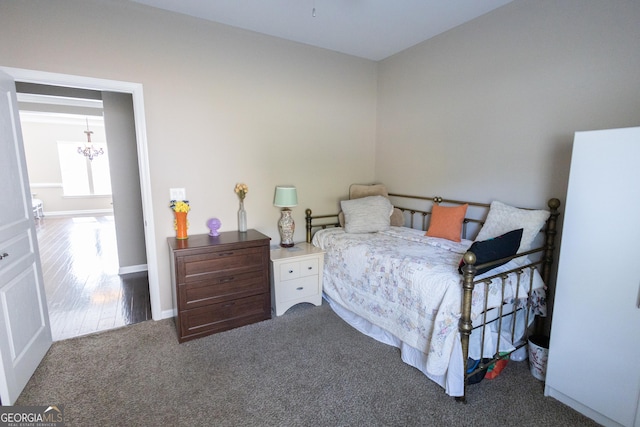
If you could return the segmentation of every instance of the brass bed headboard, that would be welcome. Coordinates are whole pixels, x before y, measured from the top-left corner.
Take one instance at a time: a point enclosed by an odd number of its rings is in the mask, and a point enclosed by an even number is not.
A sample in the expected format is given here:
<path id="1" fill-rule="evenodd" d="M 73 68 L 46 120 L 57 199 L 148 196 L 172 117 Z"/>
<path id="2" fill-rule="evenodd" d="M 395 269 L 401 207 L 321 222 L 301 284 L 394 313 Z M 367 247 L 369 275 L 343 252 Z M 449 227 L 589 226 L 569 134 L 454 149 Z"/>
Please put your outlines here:
<path id="1" fill-rule="evenodd" d="M 469 238 L 468 224 L 474 224 L 479 229 L 483 224 L 491 204 L 449 199 L 438 196 L 430 197 L 418 196 L 395 193 L 388 193 L 389 198 L 403 199 L 407 205 L 414 205 L 418 202 L 427 202 L 432 204 L 462 205 L 467 204 L 471 207 L 479 208 L 475 215 L 482 218 L 465 217 L 463 224 L 462 238 Z M 545 236 L 543 247 L 530 251 L 536 253 L 542 252 L 543 260 L 542 277 L 545 283 L 549 281 L 550 269 L 553 259 L 553 254 L 555 247 L 556 226 L 559 213 L 560 201 L 556 198 L 550 198 L 547 204 L 550 210 L 550 215 L 545 227 L 541 231 Z M 332 214 L 314 215 L 311 209 L 305 209 L 306 241 L 311 244 L 314 229 L 325 229 L 331 227 L 340 227 L 339 213 Z M 416 228 L 426 231 L 428 224 L 428 218 L 431 212 L 428 208 L 420 209 L 398 205 L 394 203 L 394 207 L 402 211 L 405 215 L 405 227 Z"/>

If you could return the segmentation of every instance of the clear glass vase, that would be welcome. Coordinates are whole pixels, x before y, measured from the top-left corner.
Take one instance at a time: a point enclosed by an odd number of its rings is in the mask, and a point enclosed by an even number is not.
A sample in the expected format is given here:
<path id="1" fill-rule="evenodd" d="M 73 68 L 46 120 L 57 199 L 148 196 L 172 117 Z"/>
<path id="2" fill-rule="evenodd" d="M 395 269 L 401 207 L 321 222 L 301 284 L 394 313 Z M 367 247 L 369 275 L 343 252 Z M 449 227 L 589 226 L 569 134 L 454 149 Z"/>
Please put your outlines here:
<path id="1" fill-rule="evenodd" d="M 238 231 L 242 232 L 246 232 L 247 230 L 247 215 L 245 210 L 243 201 L 241 199 L 240 204 L 240 206 L 238 212 Z"/>

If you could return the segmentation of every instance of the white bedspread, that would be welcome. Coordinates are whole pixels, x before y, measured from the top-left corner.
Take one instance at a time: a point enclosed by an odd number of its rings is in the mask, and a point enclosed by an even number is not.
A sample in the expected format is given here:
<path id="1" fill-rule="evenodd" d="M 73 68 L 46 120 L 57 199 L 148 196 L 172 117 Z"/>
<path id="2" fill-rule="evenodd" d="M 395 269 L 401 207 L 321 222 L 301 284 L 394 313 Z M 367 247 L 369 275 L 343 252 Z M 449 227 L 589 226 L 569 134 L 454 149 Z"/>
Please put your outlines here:
<path id="1" fill-rule="evenodd" d="M 424 232 L 404 227 L 392 227 L 388 231 L 364 234 L 346 234 L 342 228 L 334 228 L 318 231 L 313 238 L 313 244 L 326 250 L 323 290 L 333 301 L 392 334 L 408 345 L 427 355 L 427 372 L 435 376 L 442 376 L 446 374 L 450 361 L 455 340 L 459 340 L 458 327 L 461 303 L 461 277 L 457 269 L 462 256 L 473 242 L 465 240 L 457 243 L 442 239 L 423 236 Z M 483 286 L 475 286 L 471 320 L 475 320 L 482 310 L 485 290 Z M 489 306 L 494 307 L 499 305 L 502 299 L 501 288 L 497 283 L 489 287 Z M 515 297 L 516 279 L 508 281 L 503 299 L 509 300 Z M 488 276 L 514 267 L 515 260 L 484 275 Z M 520 298 L 527 296 L 529 279 L 521 280 Z M 542 281 L 536 273 L 533 288 L 543 288 Z"/>

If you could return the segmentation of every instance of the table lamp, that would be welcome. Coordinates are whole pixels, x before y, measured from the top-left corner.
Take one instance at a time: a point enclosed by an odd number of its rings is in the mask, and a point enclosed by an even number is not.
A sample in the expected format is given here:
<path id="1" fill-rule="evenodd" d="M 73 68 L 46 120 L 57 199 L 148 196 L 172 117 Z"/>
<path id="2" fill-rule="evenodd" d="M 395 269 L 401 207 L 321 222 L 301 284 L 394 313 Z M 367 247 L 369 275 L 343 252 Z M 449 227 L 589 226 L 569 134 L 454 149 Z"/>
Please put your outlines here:
<path id="1" fill-rule="evenodd" d="M 285 186 L 276 186 L 274 201 L 274 206 L 283 208 L 281 211 L 281 217 L 278 223 L 278 226 L 281 238 L 280 246 L 286 248 L 295 246 L 294 245 L 293 237 L 295 229 L 295 225 L 290 207 L 297 206 L 297 192 L 295 187 L 287 185 Z"/>

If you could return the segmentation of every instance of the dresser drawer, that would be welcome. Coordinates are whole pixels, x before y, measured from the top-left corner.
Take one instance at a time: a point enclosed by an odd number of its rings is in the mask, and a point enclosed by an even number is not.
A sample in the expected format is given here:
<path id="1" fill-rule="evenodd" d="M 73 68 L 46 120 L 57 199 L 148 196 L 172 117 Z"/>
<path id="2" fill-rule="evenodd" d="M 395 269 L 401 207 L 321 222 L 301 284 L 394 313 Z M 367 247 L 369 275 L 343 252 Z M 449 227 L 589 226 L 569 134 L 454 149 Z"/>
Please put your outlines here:
<path id="1" fill-rule="evenodd" d="M 227 301 L 184 311 L 180 313 L 180 331 L 183 339 L 188 339 L 196 337 L 200 335 L 207 335 L 215 332 L 219 332 L 258 321 L 265 320 L 270 318 L 270 295 L 268 293 L 259 295 Z"/>
<path id="2" fill-rule="evenodd" d="M 188 255 L 183 257 L 178 260 L 179 277 L 181 277 L 184 283 L 206 280 L 213 277 L 220 276 L 226 276 L 239 272 L 255 270 L 262 270 L 266 262 L 266 258 L 267 254 L 264 248 L 255 247 L 245 249 L 221 251 L 212 252 L 194 255 Z"/>
<path id="3" fill-rule="evenodd" d="M 319 281 L 317 276 L 307 276 L 296 279 L 284 281 L 280 282 L 276 291 L 276 297 L 279 303 L 308 297 L 314 295 L 318 295 L 320 291 Z"/>
<path id="4" fill-rule="evenodd" d="M 263 293 L 268 292 L 269 284 L 266 279 L 264 271 L 256 270 L 247 272 L 218 277 L 212 277 L 207 280 L 178 285 L 178 290 L 179 306 L 181 310 L 194 308 L 220 302 Z"/>
<path id="5" fill-rule="evenodd" d="M 318 259 L 314 257 L 313 258 L 283 263 L 280 264 L 280 280 L 283 281 L 295 279 L 301 277 L 317 275 L 319 266 Z"/>

